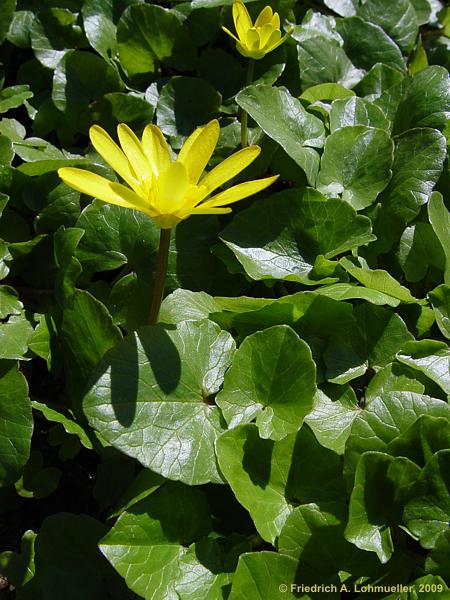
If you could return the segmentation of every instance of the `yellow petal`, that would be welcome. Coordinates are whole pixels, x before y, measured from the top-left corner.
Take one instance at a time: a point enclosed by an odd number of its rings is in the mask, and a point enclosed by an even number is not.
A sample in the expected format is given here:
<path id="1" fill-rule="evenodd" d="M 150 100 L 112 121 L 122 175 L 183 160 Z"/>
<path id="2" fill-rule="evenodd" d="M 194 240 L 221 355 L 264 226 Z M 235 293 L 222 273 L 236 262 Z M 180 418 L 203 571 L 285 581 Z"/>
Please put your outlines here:
<path id="1" fill-rule="evenodd" d="M 271 51 L 280 44 L 277 42 L 279 42 L 281 38 L 281 32 L 278 30 L 274 30 L 271 34 L 268 40 L 266 41 L 265 48 L 264 48 L 266 52 L 267 53 Z"/>
<path id="2" fill-rule="evenodd" d="M 265 47 L 272 34 L 274 31 L 272 25 L 269 22 L 259 29 L 260 43 L 260 47 L 263 48 Z"/>
<path id="3" fill-rule="evenodd" d="M 262 179 L 245 182 L 232 187 L 218 194 L 200 205 L 203 208 L 215 208 L 231 204 L 261 191 L 269 186 L 278 179 L 279 175 L 274 176 Z"/>
<path id="4" fill-rule="evenodd" d="M 256 28 L 261 27 L 268 23 L 270 24 L 272 22 L 273 14 L 272 8 L 270 6 L 266 6 L 260 13 L 257 18 L 255 22 L 255 26 Z"/>
<path id="5" fill-rule="evenodd" d="M 105 202 L 115 204 L 127 208 L 139 210 L 148 214 L 152 215 L 152 211 L 142 198 L 133 191 L 119 183 L 110 181 L 98 175 L 85 170 L 71 167 L 66 167 L 58 169 L 58 174 L 63 181 L 68 185 L 79 192 L 87 194 Z"/>
<path id="6" fill-rule="evenodd" d="M 145 127 L 142 138 L 142 147 L 154 174 L 156 177 L 168 168 L 171 162 L 171 157 L 168 145 L 160 129 L 156 125 L 150 124 Z"/>
<path id="7" fill-rule="evenodd" d="M 212 120 L 204 127 L 198 128 L 188 137 L 180 151 L 177 161 L 182 163 L 185 167 L 190 181 L 194 184 L 197 183 L 205 168 L 208 163 L 217 144 L 220 132 L 219 122 L 216 120 Z"/>
<path id="8" fill-rule="evenodd" d="M 95 125 L 90 128 L 89 133 L 92 144 L 97 151 L 112 168 L 132 187 L 137 190 L 139 190 L 139 185 L 131 171 L 129 161 L 116 143 L 112 139 L 104 129 L 97 125 Z"/>
<path id="9" fill-rule="evenodd" d="M 240 43 L 241 42 L 237 43 L 236 48 L 238 51 L 242 56 L 254 59 L 260 59 L 264 57 L 266 53 L 264 50 L 260 50 L 258 49 L 256 50 L 248 49 L 246 45 L 242 44 Z"/>
<path id="10" fill-rule="evenodd" d="M 189 183 L 187 172 L 183 164 L 178 162 L 174 162 L 169 165 L 168 169 L 161 174 L 157 180 L 157 191 L 154 196 L 153 203 L 156 209 L 162 214 L 168 214 L 173 213 L 182 208 L 185 199 L 189 193 L 191 187 Z"/>
<path id="11" fill-rule="evenodd" d="M 195 208 L 190 211 L 189 214 L 224 214 L 231 213 L 233 209 L 224 207 L 222 208 L 205 208 L 204 209 L 202 205 L 200 206 Z M 182 217 L 185 218 L 187 217 Z"/>
<path id="12" fill-rule="evenodd" d="M 246 40 L 246 34 L 247 30 L 253 26 L 252 21 L 245 5 L 241 0 L 234 0 L 232 11 L 233 15 L 233 18 L 238 36 L 242 40 Z"/>
<path id="13" fill-rule="evenodd" d="M 209 194 L 216 189 L 237 175 L 256 159 L 261 151 L 259 146 L 254 145 L 244 148 L 233 154 L 211 170 L 201 181 L 200 184 L 206 188 L 208 194 Z"/>
<path id="14" fill-rule="evenodd" d="M 275 12 L 273 15 L 271 22 L 272 24 L 273 29 L 280 29 L 280 19 L 279 14 Z"/>
<path id="15" fill-rule="evenodd" d="M 267 48 L 266 52 L 269 52 L 275 49 L 281 45 L 292 33 L 294 29 L 295 28 L 291 28 L 288 32 L 277 41 L 273 44 L 267 44 Z"/>
<path id="16" fill-rule="evenodd" d="M 256 29 L 252 28 L 247 31 L 246 37 L 245 39 L 247 48 L 250 50 L 258 50 L 260 47 L 260 38 L 259 34 Z"/>
<path id="17" fill-rule="evenodd" d="M 119 124 L 117 129 L 120 143 L 122 148 L 130 163 L 131 167 L 135 173 L 138 180 L 145 185 L 149 186 L 151 179 L 151 172 L 150 165 L 139 140 L 132 130 L 125 124 Z"/>
<path id="18" fill-rule="evenodd" d="M 229 31 L 226 27 L 222 26 L 222 29 L 229 35 L 237 42 L 239 42 L 239 40 L 233 33 Z"/>

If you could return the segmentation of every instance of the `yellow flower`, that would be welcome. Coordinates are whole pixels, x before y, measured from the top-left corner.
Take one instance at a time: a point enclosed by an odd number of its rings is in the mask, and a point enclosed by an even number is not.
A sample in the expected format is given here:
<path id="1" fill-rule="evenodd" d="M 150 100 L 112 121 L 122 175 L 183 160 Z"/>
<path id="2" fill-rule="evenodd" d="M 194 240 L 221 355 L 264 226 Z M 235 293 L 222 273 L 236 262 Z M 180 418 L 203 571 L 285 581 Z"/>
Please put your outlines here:
<path id="1" fill-rule="evenodd" d="M 287 32 L 284 36 L 281 36 L 280 23 L 280 18 L 278 13 L 273 13 L 271 6 L 266 6 L 260 13 L 256 20 L 254 26 L 243 0 L 234 0 L 232 10 L 234 22 L 238 38 L 226 28 L 222 27 L 224 31 L 236 40 L 237 44 L 237 49 L 243 56 L 255 59 L 260 59 L 283 43 L 292 34 L 293 28 Z"/>
<path id="2" fill-rule="evenodd" d="M 65 183 L 76 190 L 112 204 L 141 211 L 151 217 L 159 228 L 169 229 L 193 214 L 220 214 L 232 212 L 228 205 L 261 191 L 273 183 L 278 176 L 240 183 L 210 197 L 212 193 L 248 166 L 261 153 L 258 146 L 247 147 L 233 154 L 202 177 L 203 172 L 217 144 L 220 128 L 217 120 L 213 120 L 205 126 L 196 129 L 185 142 L 176 160 L 172 160 L 168 145 L 160 129 L 152 123 L 146 126 L 140 141 L 126 124 L 118 125 L 118 135 L 121 149 L 101 127 L 95 125 L 90 128 L 90 138 L 95 149 L 129 186 L 107 180 L 103 177 L 85 170 L 68 167 L 59 169 L 58 174 Z"/>

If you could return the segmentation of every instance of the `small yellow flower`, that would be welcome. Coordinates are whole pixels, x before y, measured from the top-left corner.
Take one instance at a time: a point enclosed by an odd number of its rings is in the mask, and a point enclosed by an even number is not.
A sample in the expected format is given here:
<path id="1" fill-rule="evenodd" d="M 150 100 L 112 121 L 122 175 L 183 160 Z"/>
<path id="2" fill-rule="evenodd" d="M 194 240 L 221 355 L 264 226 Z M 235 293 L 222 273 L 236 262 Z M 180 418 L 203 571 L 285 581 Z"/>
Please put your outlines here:
<path id="1" fill-rule="evenodd" d="M 284 36 L 281 36 L 280 23 L 280 18 L 278 13 L 273 13 L 271 6 L 266 6 L 260 13 L 256 20 L 254 26 L 243 0 L 234 0 L 232 12 L 238 38 L 226 28 L 222 27 L 224 31 L 236 40 L 237 44 L 237 50 L 245 57 L 256 59 L 260 59 L 279 46 L 291 35 L 293 28 L 287 32 Z"/>
<path id="2" fill-rule="evenodd" d="M 202 177 L 203 172 L 217 144 L 220 128 L 218 120 L 213 120 L 205 126 L 196 129 L 185 142 L 176 160 L 172 160 L 168 145 L 160 129 L 151 123 L 145 127 L 141 141 L 125 123 L 118 126 L 119 147 L 101 127 L 95 125 L 90 128 L 90 138 L 95 149 L 129 186 L 110 181 L 101 176 L 82 169 L 68 167 L 59 169 L 58 174 L 65 183 L 76 190 L 112 204 L 141 211 L 151 217 L 159 228 L 169 229 L 193 214 L 220 214 L 232 212 L 227 205 L 231 204 L 263 190 L 274 182 L 278 176 L 240 183 L 210 197 L 212 193 L 248 166 L 261 153 L 258 146 L 247 147 L 233 154 Z"/>

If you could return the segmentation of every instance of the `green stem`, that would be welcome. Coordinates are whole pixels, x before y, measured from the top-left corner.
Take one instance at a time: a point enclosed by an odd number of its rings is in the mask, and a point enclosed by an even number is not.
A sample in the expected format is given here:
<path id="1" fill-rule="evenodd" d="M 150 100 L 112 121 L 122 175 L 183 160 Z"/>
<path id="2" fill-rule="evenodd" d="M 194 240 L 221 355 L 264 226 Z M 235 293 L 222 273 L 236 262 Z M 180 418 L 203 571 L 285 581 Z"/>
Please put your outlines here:
<path id="1" fill-rule="evenodd" d="M 242 109 L 241 118 L 241 148 L 248 146 L 248 113 Z M 254 59 L 249 58 L 247 70 L 246 81 L 245 85 L 248 86 L 252 83 L 253 79 L 254 67 Z"/>
<path id="2" fill-rule="evenodd" d="M 157 262 L 157 267 L 154 282 L 152 301 L 149 318 L 149 324 L 153 325 L 157 323 L 161 304 L 163 299 L 165 281 L 167 270 L 169 250 L 171 233 L 171 229 L 160 229 L 160 237 Z"/>

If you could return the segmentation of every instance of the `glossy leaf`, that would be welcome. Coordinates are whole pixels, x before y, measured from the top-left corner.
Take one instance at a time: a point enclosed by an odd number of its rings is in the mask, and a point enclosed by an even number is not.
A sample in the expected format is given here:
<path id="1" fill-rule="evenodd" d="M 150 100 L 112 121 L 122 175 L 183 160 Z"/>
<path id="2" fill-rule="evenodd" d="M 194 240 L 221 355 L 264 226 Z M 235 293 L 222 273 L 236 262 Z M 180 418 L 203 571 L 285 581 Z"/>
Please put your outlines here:
<path id="1" fill-rule="evenodd" d="M 298 100 L 290 94 L 286 88 L 275 88 L 265 85 L 249 86 L 239 93 L 236 99 L 237 103 L 253 118 L 266 134 L 276 141 L 295 162 L 305 171 L 309 183 L 313 185 L 317 175 L 319 159 L 317 153 L 311 148 L 322 147 L 324 142 L 325 132 L 322 122 L 316 117 L 306 111 Z"/>
<path id="2" fill-rule="evenodd" d="M 438 326 L 444 336 L 450 339 L 450 286 L 442 284 L 429 293 L 428 297 L 434 309 Z"/>
<path id="3" fill-rule="evenodd" d="M 393 457 L 380 452 L 365 452 L 361 457 L 358 463 L 355 475 L 355 483 L 350 500 L 348 524 L 345 533 L 347 539 L 363 550 L 375 552 L 382 563 L 386 563 L 391 558 L 394 548 L 389 525 L 401 522 L 403 508 L 414 492 L 414 487 L 420 474 L 420 468 L 408 459 L 401 457 Z"/>
<path id="4" fill-rule="evenodd" d="M 292 434 L 279 441 L 264 440 L 259 437 L 256 425 L 241 425 L 222 434 L 215 445 L 219 463 L 222 472 L 240 503 L 248 510 L 261 537 L 272 544 L 276 539 L 293 507 L 292 502 L 306 503 L 312 500 L 341 500 L 346 496 L 340 471 L 340 457 L 329 450 L 320 446 L 309 429 L 304 426 L 297 435 Z"/>
<path id="5" fill-rule="evenodd" d="M 352 477 L 361 454 L 368 451 L 386 452 L 390 442 L 406 431 L 422 415 L 427 415 L 448 419 L 450 412 L 450 408 L 447 403 L 430 397 L 411 392 L 389 392 L 372 400 L 366 409 L 359 414 L 353 423 L 352 429 L 346 445 L 345 462 L 345 473 Z"/>
<path id="6" fill-rule="evenodd" d="M 448 531 L 448 516 L 450 509 L 450 482 L 449 478 L 450 468 L 450 450 L 444 449 L 433 455 L 425 466 L 420 481 L 422 494 L 411 500 L 405 509 L 405 522 L 409 530 L 415 535 L 419 537 L 423 548 L 434 548 L 439 539 L 440 535 Z"/>
<path id="7" fill-rule="evenodd" d="M 185 545 L 208 533 L 211 527 L 206 500 L 201 491 L 176 483 L 168 483 L 121 515 L 113 527 L 99 543 L 100 550 L 126 582 L 127 586 L 141 597 L 147 599 L 174 600 L 178 597 L 175 588 L 178 579 L 181 575 L 180 561 L 187 551 Z"/>
<path id="8" fill-rule="evenodd" d="M 316 389 L 315 382 L 315 368 L 309 348 L 297 335 L 293 330 L 285 326 L 277 326 L 256 333 L 246 338 L 235 354 L 232 365 L 226 375 L 223 388 L 216 401 L 230 428 L 250 422 L 255 418 L 261 438 L 279 440 L 299 430 L 304 418 L 311 410 Z"/>
<path id="9" fill-rule="evenodd" d="M 435 382 L 448 394 L 450 394 L 450 350 L 445 343 L 433 340 L 422 340 L 407 343 L 397 355 L 397 359 L 401 362 L 424 373 L 428 377 Z"/>
<path id="10" fill-rule="evenodd" d="M 286 191 L 256 203 L 250 208 L 241 212 L 223 232 L 221 238 L 234 253 L 250 277 L 257 279 L 284 279 L 290 281 L 308 282 L 316 256 L 321 255 L 330 258 L 344 251 L 368 242 L 372 239 L 369 222 L 366 217 L 357 216 L 353 208 L 344 201 L 337 199 L 327 199 L 318 192 L 310 189 Z"/>
<path id="11" fill-rule="evenodd" d="M 215 439 L 223 430 L 220 413 L 210 400 L 221 386 L 225 370 L 229 366 L 234 350 L 234 342 L 229 334 L 220 330 L 216 325 L 208 321 L 194 322 L 184 321 L 174 329 L 166 329 L 161 326 L 143 328 L 128 337 L 104 358 L 96 370 L 89 390 L 84 399 L 84 411 L 91 425 L 114 447 L 140 461 L 143 465 L 168 478 L 195 484 L 221 480 L 215 461 L 211 460 Z M 136 439 L 147 439 L 146 445 L 136 444 Z"/>
<path id="12" fill-rule="evenodd" d="M 391 168 L 393 157 L 393 144 L 388 134 L 382 130 L 360 125 L 351 127 L 343 127 L 331 134 L 327 139 L 321 161 L 321 166 L 317 181 L 317 188 L 325 195 L 335 197 L 342 193 L 342 198 L 352 206 L 355 210 L 359 210 L 370 205 L 387 185 L 391 176 Z"/>
<path id="13" fill-rule="evenodd" d="M 29 456 L 33 429 L 33 423 L 26 379 L 13 363 L 2 361 L 0 365 L 0 451 L 1 458 L 0 469 L 0 488 L 15 482 L 20 476 Z"/>

